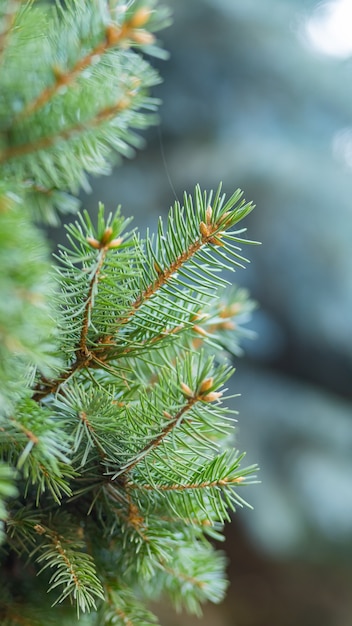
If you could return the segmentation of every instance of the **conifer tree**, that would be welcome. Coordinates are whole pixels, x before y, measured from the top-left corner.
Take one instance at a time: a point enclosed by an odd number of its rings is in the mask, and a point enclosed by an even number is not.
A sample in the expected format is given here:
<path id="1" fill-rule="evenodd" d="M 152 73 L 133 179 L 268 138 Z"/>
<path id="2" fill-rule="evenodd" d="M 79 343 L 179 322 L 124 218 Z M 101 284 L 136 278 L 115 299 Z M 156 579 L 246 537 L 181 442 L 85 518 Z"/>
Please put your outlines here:
<path id="1" fill-rule="evenodd" d="M 107 174 L 118 154 L 125 156 L 141 143 L 138 131 L 153 122 L 157 102 L 148 92 L 160 79 L 145 56 L 163 55 L 154 33 L 169 22 L 168 11 L 152 0 L 66 0 L 52 5 L 32 0 L 0 0 L 0 486 L 1 558 L 0 619 L 2 626 L 94 625 L 150 625 L 157 621 L 148 608 L 148 601 L 166 595 L 179 608 L 199 614 L 202 601 L 220 602 L 225 592 L 224 557 L 211 543 L 222 538 L 222 526 L 236 506 L 245 503 L 239 491 L 253 479 L 253 467 L 242 467 L 243 456 L 233 448 L 233 417 L 226 404 L 226 382 L 233 371 L 225 355 L 240 353 L 241 322 L 246 322 L 253 305 L 244 290 L 231 288 L 220 272 L 244 266 L 241 245 L 250 243 L 236 225 L 253 209 L 237 189 L 227 200 L 221 191 L 203 191 L 198 187 L 170 210 L 166 224 L 160 219 L 155 235 L 140 236 L 120 214 L 120 209 L 110 212 L 100 205 L 96 221 L 83 211 L 67 227 L 67 244 L 56 254 L 54 270 L 40 223 L 58 223 L 61 214 L 77 210 L 77 190 L 88 185 L 87 174 Z"/>

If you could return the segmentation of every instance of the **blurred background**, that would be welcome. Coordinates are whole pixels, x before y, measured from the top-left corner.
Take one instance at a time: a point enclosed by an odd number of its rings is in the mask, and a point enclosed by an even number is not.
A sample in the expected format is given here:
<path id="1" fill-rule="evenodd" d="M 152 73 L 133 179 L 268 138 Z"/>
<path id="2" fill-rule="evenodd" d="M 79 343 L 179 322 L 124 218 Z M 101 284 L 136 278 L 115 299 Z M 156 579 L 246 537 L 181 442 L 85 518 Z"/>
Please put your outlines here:
<path id="1" fill-rule="evenodd" d="M 111 210 L 120 202 L 125 215 L 134 215 L 139 226 L 153 225 L 183 191 L 192 191 L 197 182 L 209 190 L 221 181 L 227 194 L 239 186 L 258 207 L 246 222 L 249 237 L 261 241 L 263 245 L 245 250 L 252 262 L 247 270 L 236 272 L 237 283 L 248 287 L 259 304 L 251 325 L 259 337 L 245 344 L 246 357 L 237 361 L 232 391 L 243 394 L 233 405 L 240 411 L 236 446 L 247 451 L 247 462 L 260 464 L 260 485 L 248 487 L 245 496 L 255 509 L 238 511 L 226 532 L 231 584 L 226 601 L 219 607 L 207 606 L 201 623 L 222 626 L 352 626 L 352 169 L 352 0 L 192 0 L 168 0 L 174 14 L 173 25 L 160 35 L 171 59 L 157 62 L 164 81 L 154 94 L 162 99 L 160 130 L 153 128 L 146 135 L 146 150 L 116 169 L 111 178 L 92 181 L 93 193 L 83 198 L 86 208 L 95 211 L 99 199 Z M 199 622 L 194 618 L 175 616 L 167 608 L 158 610 L 165 626 L 191 625 Z"/>

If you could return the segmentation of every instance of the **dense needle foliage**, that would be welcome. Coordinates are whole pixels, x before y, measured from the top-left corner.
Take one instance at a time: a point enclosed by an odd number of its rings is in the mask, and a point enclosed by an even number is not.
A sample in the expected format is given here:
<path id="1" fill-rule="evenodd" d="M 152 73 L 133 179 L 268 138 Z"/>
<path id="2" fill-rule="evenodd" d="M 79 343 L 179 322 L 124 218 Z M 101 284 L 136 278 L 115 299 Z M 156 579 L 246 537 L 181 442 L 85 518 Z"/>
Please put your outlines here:
<path id="1" fill-rule="evenodd" d="M 157 623 L 145 603 L 166 593 L 175 606 L 199 614 L 201 602 L 222 600 L 226 586 L 223 554 L 212 547 L 231 511 L 244 502 L 239 492 L 253 477 L 253 467 L 242 467 L 243 455 L 233 448 L 233 417 L 226 405 L 226 382 L 233 371 L 225 355 L 238 355 L 242 328 L 253 306 L 244 290 L 231 288 L 221 273 L 244 266 L 241 245 L 250 243 L 237 225 L 253 208 L 237 190 L 228 200 L 221 191 L 205 192 L 198 187 L 170 210 L 166 224 L 160 219 L 155 235 L 140 236 L 120 214 L 100 207 L 95 221 L 84 211 L 67 228 L 67 244 L 59 249 L 53 271 L 44 238 L 36 223 L 40 220 L 57 223 L 60 213 L 76 210 L 75 192 L 87 183 L 87 173 L 106 174 L 118 153 L 126 155 L 141 142 L 136 131 L 154 121 L 151 113 L 158 104 L 147 92 L 160 79 L 143 54 L 162 54 L 153 33 L 168 22 L 168 12 L 151 1 L 68 0 L 53 7 L 40 2 L 0 1 L 0 410 L 0 478 L 1 562 L 0 619 L 2 625 L 97 624 L 145 625 Z"/>

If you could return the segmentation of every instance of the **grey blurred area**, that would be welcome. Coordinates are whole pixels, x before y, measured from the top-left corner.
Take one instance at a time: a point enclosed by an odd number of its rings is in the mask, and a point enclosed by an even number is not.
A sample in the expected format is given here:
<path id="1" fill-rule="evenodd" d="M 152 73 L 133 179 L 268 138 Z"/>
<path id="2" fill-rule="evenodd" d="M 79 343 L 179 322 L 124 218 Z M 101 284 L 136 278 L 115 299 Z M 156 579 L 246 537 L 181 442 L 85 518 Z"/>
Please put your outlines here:
<path id="1" fill-rule="evenodd" d="M 93 192 L 83 202 L 93 213 L 99 199 L 112 209 L 121 202 L 124 214 L 133 216 L 142 229 L 153 224 L 184 191 L 192 191 L 196 183 L 210 189 L 222 181 L 227 194 L 240 186 L 257 207 L 246 222 L 249 237 L 261 241 L 263 245 L 247 250 L 251 263 L 247 270 L 236 272 L 236 282 L 248 287 L 259 304 L 251 325 L 259 337 L 245 343 L 246 358 L 237 360 L 231 391 L 242 394 L 232 405 L 239 410 L 237 447 L 247 450 L 248 463 L 259 462 L 261 485 L 248 486 L 244 494 L 255 510 L 239 510 L 227 532 L 226 549 L 230 558 L 231 587 L 226 601 L 220 608 L 206 607 L 204 623 L 219 626 L 350 626 L 352 622 L 352 343 L 352 1 L 348 0 L 202 0 L 169 0 L 174 13 L 173 25 L 160 35 L 171 59 L 159 63 L 164 82 L 154 93 L 162 99 L 160 131 L 152 128 L 146 135 L 146 149 L 114 171 L 110 178 L 92 181 Z M 163 624 L 187 626 L 196 622 L 182 615 L 174 617 L 165 609 Z"/>

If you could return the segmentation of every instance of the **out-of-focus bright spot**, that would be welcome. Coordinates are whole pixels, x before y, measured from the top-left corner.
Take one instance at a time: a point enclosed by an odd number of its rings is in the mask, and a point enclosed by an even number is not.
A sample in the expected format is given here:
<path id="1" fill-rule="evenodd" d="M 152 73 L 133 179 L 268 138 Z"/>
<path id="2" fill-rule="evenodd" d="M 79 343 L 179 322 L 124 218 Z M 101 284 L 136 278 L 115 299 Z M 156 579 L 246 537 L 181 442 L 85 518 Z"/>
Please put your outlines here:
<path id="1" fill-rule="evenodd" d="M 336 159 L 343 162 L 346 166 L 352 167 L 352 127 L 347 127 L 342 129 L 335 133 L 332 144 L 333 154 Z"/>
<path id="2" fill-rule="evenodd" d="M 352 55 L 352 0 L 334 0 L 332 1 L 323 3 L 318 6 L 309 20 L 306 25 L 306 30 L 309 41 L 313 46 L 321 52 L 330 55 L 343 58 Z"/>

